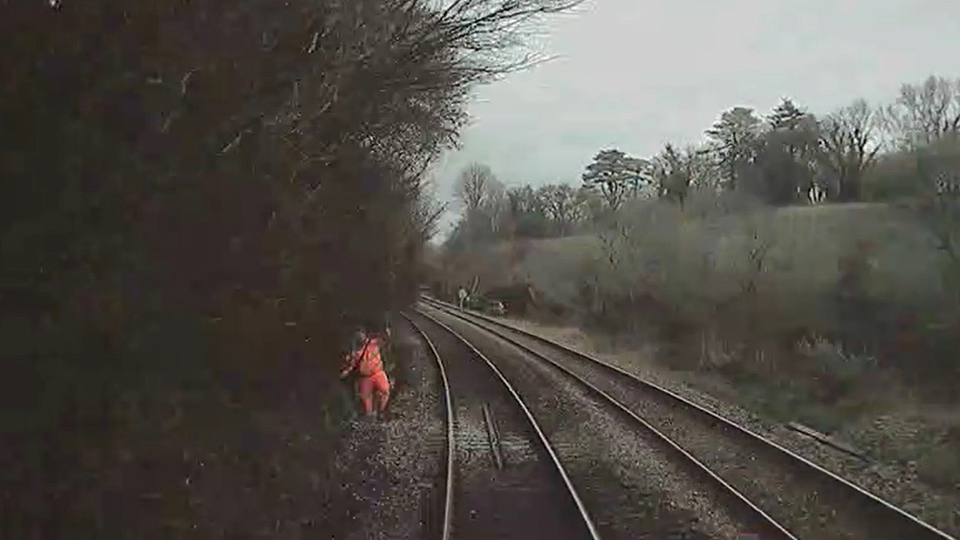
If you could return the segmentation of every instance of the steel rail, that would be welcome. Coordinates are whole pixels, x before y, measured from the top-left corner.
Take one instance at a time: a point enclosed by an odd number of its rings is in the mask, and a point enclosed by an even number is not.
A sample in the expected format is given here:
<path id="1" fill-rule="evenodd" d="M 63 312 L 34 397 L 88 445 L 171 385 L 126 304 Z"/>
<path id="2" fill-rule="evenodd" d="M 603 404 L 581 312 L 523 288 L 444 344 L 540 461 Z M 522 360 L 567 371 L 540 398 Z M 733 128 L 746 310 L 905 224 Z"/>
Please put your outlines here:
<path id="1" fill-rule="evenodd" d="M 517 404 L 549 456 L 554 467 L 562 479 L 568 493 L 572 499 L 590 536 L 594 540 L 601 540 L 601 537 L 590 515 L 555 451 L 530 410 L 519 394 L 498 368 L 482 353 L 460 334 L 441 321 L 423 311 L 417 310 L 417 313 L 439 326 L 452 335 L 461 343 L 467 347 L 487 365 Z"/>
<path id="2" fill-rule="evenodd" d="M 453 497 L 453 487 L 455 468 L 454 464 L 456 451 L 454 418 L 451 391 L 445 368 L 440 355 L 432 341 L 418 324 L 405 314 L 401 312 L 401 316 L 409 322 L 427 345 L 437 364 L 442 382 L 444 400 L 447 448 L 446 457 L 445 490 L 443 517 L 441 535 L 441 540 L 450 540 L 452 528 L 454 502 Z"/>

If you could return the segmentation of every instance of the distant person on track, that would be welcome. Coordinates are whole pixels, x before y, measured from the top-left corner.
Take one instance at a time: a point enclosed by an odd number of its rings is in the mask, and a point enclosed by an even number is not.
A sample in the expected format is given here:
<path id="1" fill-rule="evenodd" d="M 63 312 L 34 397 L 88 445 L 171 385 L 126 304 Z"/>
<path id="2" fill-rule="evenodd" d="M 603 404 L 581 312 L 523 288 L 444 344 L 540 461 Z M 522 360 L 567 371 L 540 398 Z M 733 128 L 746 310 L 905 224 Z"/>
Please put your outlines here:
<path id="1" fill-rule="evenodd" d="M 383 367 L 381 356 L 381 344 L 379 338 L 369 334 L 365 329 L 361 328 L 355 332 L 353 349 L 348 353 L 345 366 L 340 375 L 342 379 L 355 371 L 357 375 L 356 388 L 365 417 L 372 418 L 378 415 L 383 419 L 389 399 L 390 391 L 390 384 Z"/>
<path id="2" fill-rule="evenodd" d="M 458 291 L 458 295 L 459 307 L 461 310 L 465 309 L 465 305 L 468 294 L 465 289 L 461 287 Z"/>

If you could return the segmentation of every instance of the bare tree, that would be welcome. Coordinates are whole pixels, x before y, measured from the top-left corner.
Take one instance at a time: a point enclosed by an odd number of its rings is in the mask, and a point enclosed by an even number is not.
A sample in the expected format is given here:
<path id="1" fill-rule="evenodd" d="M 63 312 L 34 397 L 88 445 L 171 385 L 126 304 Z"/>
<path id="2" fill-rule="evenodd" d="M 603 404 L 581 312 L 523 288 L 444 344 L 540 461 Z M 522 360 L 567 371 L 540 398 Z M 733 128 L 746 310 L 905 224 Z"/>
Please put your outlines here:
<path id="1" fill-rule="evenodd" d="M 657 185 L 658 196 L 675 202 L 682 206 L 692 181 L 692 165 L 687 156 L 683 154 L 673 145 L 668 143 L 652 161 L 653 177 Z"/>
<path id="2" fill-rule="evenodd" d="M 494 238 L 498 238 L 502 236 L 503 232 L 509 231 L 509 224 L 507 223 L 509 214 L 509 200 L 505 193 L 504 187 L 498 182 L 491 184 L 488 188 L 488 193 L 483 203 L 482 209 L 482 214 L 486 216 L 489 221 L 489 226 Z"/>
<path id="3" fill-rule="evenodd" d="M 824 118 L 821 124 L 821 137 L 822 161 L 826 169 L 831 172 L 837 185 L 837 198 L 842 201 L 851 201 L 859 199 L 862 181 L 866 172 L 874 163 L 879 147 L 874 138 L 875 115 L 874 111 L 865 100 L 859 99 Z"/>
<path id="4" fill-rule="evenodd" d="M 714 191 L 720 189 L 722 178 L 712 160 L 712 149 L 707 145 L 702 145 L 690 144 L 685 146 L 683 152 L 688 168 L 691 180 L 690 187 L 696 189 Z"/>
<path id="5" fill-rule="evenodd" d="M 557 235 L 564 236 L 568 233 L 573 223 L 579 218 L 581 206 L 577 191 L 570 184 L 562 184 L 548 185 L 543 187 L 539 190 L 540 196 L 544 203 L 547 211 L 555 226 Z"/>
<path id="6" fill-rule="evenodd" d="M 495 240 L 505 225 L 508 230 L 510 225 L 504 222 L 504 213 L 508 205 L 504 193 L 504 186 L 498 181 L 489 167 L 478 163 L 473 163 L 464 168 L 457 178 L 454 187 L 454 193 L 461 206 L 460 234 L 467 244 L 478 242 L 489 242 Z"/>
<path id="7" fill-rule="evenodd" d="M 960 133 L 960 79 L 951 80 L 931 75 L 921 84 L 903 84 L 895 102 L 882 109 L 880 116 L 882 126 L 889 143 L 896 149 L 913 149 L 919 146 L 931 144 L 945 135 Z"/>
<path id="8" fill-rule="evenodd" d="M 459 174 L 454 185 L 454 195 L 462 206 L 465 215 L 471 214 L 481 209 L 488 200 L 498 191 L 503 189 L 489 167 L 478 163 L 472 163 L 464 168 Z"/>

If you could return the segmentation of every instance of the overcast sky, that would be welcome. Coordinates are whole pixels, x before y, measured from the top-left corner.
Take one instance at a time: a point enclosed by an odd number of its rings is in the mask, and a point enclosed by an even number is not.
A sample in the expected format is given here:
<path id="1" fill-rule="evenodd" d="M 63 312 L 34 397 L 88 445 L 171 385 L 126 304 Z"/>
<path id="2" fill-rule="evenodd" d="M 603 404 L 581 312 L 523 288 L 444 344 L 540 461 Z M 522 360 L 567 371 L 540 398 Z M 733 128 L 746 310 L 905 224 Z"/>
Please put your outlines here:
<path id="1" fill-rule="evenodd" d="M 580 183 L 580 174 L 600 148 L 615 147 L 639 157 L 650 157 L 666 142 L 696 142 L 724 109 L 743 104 L 765 113 L 786 95 L 815 113 L 824 113 L 862 96 L 872 102 L 891 100 L 902 82 L 920 82 L 929 74 L 960 77 L 960 0 L 589 0 L 574 12 L 549 18 L 535 48 L 558 58 L 479 89 L 470 109 L 473 121 L 462 136 L 462 150 L 446 155 L 436 167 L 440 198 L 449 199 L 457 172 L 470 161 L 486 163 L 504 184 Z M 441 235 L 445 235 L 456 217 L 448 212 Z"/>

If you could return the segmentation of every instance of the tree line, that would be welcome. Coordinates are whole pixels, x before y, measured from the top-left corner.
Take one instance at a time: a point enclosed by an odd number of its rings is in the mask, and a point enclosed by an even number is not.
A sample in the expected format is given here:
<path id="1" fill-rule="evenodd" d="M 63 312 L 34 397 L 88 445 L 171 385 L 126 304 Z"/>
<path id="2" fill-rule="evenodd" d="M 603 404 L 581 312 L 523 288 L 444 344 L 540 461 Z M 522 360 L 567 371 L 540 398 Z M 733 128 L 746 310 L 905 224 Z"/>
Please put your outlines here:
<path id="1" fill-rule="evenodd" d="M 595 226 L 620 209 L 626 201 L 638 197 L 666 199 L 682 206 L 692 191 L 741 192 L 773 206 L 829 202 L 882 201 L 912 199 L 958 189 L 960 121 L 960 80 L 931 76 L 921 82 L 903 84 L 892 103 L 874 105 L 861 98 L 820 117 L 786 97 L 765 116 L 744 105 L 727 109 L 704 133 L 704 141 L 691 144 L 668 143 L 654 156 L 639 159 L 615 148 L 600 150 L 582 174 L 580 184 L 560 183 L 534 188 L 528 185 L 505 188 L 488 167 L 472 163 L 457 177 L 455 195 L 462 209 L 459 222 L 447 243 L 453 249 L 469 243 L 524 237 L 564 236 Z"/>

